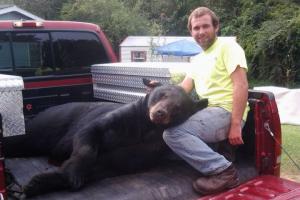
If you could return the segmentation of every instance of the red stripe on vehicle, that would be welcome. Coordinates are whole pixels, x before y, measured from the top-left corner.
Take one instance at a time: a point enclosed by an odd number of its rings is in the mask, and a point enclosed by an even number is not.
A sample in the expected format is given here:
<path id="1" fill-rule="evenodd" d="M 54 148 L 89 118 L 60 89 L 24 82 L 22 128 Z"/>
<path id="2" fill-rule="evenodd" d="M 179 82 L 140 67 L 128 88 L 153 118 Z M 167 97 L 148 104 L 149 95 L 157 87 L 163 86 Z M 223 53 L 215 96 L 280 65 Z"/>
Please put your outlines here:
<path id="1" fill-rule="evenodd" d="M 25 82 L 24 85 L 25 89 L 42 88 L 52 87 L 69 86 L 84 84 L 90 84 L 92 83 L 92 79 L 91 77 L 87 77 L 85 78 L 74 78 L 70 79 L 54 80 L 41 81 L 29 82 Z"/>

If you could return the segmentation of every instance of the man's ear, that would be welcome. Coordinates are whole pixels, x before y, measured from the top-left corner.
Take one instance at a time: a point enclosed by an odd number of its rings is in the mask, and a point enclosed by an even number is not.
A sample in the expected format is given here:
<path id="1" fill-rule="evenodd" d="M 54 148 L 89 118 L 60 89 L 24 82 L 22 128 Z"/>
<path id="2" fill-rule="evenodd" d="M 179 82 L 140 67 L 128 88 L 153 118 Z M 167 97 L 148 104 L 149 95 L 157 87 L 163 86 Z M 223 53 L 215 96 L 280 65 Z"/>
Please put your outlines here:
<path id="1" fill-rule="evenodd" d="M 145 78 L 141 79 L 143 80 L 143 84 L 148 87 L 153 89 L 154 88 L 162 85 L 162 83 L 156 80 L 150 80 Z"/>
<path id="2" fill-rule="evenodd" d="M 217 26 L 216 24 L 215 31 L 216 36 L 218 35 L 220 34 L 218 34 L 220 30 L 219 27 L 219 23 Z"/>

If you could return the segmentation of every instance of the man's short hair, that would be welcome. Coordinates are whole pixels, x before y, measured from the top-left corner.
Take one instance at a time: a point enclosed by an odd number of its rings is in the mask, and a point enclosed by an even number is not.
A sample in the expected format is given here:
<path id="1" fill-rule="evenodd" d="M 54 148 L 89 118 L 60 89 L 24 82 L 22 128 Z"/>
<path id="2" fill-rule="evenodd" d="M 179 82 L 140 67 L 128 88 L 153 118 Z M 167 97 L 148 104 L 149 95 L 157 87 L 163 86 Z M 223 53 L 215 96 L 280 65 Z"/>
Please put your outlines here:
<path id="1" fill-rule="evenodd" d="M 207 14 L 211 16 L 212 20 L 212 23 L 214 27 L 217 27 L 219 24 L 219 19 L 218 17 L 213 11 L 206 7 L 199 7 L 194 10 L 193 10 L 188 19 L 188 23 L 187 27 L 190 32 L 192 28 L 191 26 L 191 22 L 192 18 L 197 18 Z"/>

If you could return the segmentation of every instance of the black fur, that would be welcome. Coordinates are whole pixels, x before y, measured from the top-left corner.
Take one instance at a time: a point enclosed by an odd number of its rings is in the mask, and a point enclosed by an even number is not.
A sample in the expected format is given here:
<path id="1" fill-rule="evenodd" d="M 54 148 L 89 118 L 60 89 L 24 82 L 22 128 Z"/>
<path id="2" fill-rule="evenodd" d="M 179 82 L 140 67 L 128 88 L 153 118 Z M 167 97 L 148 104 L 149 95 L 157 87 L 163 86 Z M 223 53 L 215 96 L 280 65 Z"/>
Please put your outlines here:
<path id="1" fill-rule="evenodd" d="M 185 92 L 179 86 L 163 86 L 155 88 L 149 95 L 133 103 L 123 105 L 112 103 L 71 103 L 53 107 L 39 114 L 33 119 L 26 124 L 27 135 L 23 136 L 4 138 L 4 152 L 7 157 L 13 157 L 47 155 L 53 160 L 62 162 L 61 167 L 56 171 L 48 173 L 44 173 L 34 176 L 31 180 L 24 188 L 24 192 L 27 197 L 65 188 L 78 189 L 86 183 L 90 176 L 93 168 L 99 173 L 104 172 L 107 168 L 112 169 L 119 173 L 127 173 L 131 172 L 154 165 L 166 147 L 162 139 L 163 129 L 182 122 L 197 110 L 204 108 L 207 104 L 207 100 L 201 101 L 199 105 L 193 102 Z M 103 177 L 108 176 L 102 173 Z"/>

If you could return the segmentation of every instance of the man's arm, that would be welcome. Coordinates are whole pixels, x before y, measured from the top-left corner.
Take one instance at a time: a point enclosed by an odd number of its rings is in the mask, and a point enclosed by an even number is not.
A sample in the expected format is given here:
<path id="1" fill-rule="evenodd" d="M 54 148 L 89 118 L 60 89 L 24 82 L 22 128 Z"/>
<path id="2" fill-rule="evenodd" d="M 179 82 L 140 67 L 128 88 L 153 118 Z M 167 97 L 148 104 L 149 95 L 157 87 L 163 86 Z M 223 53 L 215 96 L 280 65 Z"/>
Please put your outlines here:
<path id="1" fill-rule="evenodd" d="M 248 96 L 248 84 L 247 77 L 245 69 L 243 69 L 239 65 L 231 75 L 231 79 L 233 82 L 233 104 L 231 121 L 231 125 L 228 138 L 230 143 L 233 145 L 236 145 L 243 144 L 242 133 L 241 122 L 242 124 L 242 118 L 247 104 Z"/>

